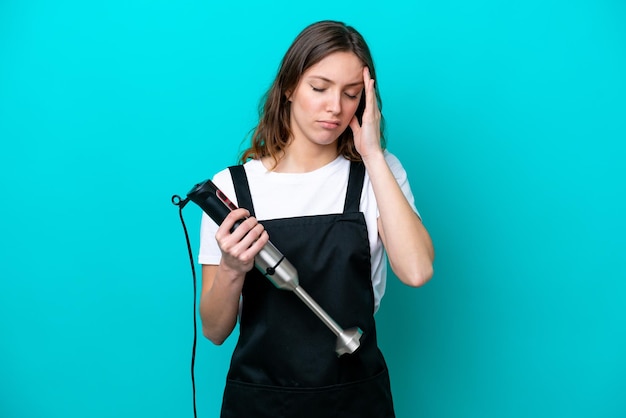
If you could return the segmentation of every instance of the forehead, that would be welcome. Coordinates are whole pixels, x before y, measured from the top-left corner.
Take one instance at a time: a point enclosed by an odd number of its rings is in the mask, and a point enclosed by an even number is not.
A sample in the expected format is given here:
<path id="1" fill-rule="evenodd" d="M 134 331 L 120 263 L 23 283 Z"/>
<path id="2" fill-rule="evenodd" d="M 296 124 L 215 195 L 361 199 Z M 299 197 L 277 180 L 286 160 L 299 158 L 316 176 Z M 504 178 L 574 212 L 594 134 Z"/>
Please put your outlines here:
<path id="1" fill-rule="evenodd" d="M 317 63 L 308 68 L 303 74 L 301 78 L 321 78 L 334 83 L 341 84 L 349 84 L 363 81 L 363 70 L 364 64 L 353 52 L 336 52 L 327 56 Z"/>

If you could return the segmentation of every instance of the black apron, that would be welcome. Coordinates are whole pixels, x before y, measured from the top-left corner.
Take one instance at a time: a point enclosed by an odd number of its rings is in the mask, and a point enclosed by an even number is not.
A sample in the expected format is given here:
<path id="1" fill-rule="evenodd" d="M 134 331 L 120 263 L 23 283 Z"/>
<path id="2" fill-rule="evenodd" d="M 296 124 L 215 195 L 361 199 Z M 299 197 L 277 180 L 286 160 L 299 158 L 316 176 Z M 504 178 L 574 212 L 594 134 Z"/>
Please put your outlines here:
<path id="1" fill-rule="evenodd" d="M 262 222 L 274 244 L 297 269 L 301 286 L 344 329 L 358 327 L 364 332 L 359 349 L 354 353 L 338 357 L 335 351 L 336 337 L 312 311 L 292 292 L 277 289 L 256 268 L 247 273 L 242 292 L 243 297 L 239 339 L 233 354 L 224 394 L 221 418 L 291 417 L 296 418 L 363 417 L 382 418 L 395 417 L 386 365 L 377 345 L 369 244 L 364 214 L 358 211 L 365 171 L 363 163 L 351 163 L 344 213 L 268 220 Z M 239 206 L 255 214 L 244 166 L 230 167 Z"/>

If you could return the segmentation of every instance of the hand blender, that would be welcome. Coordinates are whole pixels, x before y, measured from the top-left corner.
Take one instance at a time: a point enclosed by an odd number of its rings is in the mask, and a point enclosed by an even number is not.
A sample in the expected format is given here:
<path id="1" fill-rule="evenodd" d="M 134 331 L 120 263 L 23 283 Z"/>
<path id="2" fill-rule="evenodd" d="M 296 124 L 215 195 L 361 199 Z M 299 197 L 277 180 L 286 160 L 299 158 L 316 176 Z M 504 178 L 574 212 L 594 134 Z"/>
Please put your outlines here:
<path id="1" fill-rule="evenodd" d="M 346 330 L 342 329 L 315 301 L 299 284 L 298 274 L 296 269 L 274 245 L 269 240 L 255 257 L 255 267 L 279 289 L 291 291 L 297 295 L 322 321 L 337 337 L 336 350 L 337 355 L 351 354 L 359 348 L 361 337 L 363 333 L 359 328 L 353 328 Z M 223 222 L 224 218 L 233 210 L 238 208 L 209 180 L 195 185 L 186 197 L 195 203 L 214 221 L 219 225 Z M 243 220 L 236 222 L 234 228 L 238 227 Z"/>

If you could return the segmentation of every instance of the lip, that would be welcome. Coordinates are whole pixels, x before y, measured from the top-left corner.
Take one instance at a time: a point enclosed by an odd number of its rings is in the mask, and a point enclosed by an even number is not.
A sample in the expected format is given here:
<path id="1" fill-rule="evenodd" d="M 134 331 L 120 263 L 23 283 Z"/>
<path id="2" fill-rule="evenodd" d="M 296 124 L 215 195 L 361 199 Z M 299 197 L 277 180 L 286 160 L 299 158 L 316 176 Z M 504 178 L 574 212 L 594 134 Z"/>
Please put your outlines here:
<path id="1" fill-rule="evenodd" d="M 328 129 L 334 129 L 340 126 L 340 121 L 332 120 L 319 120 L 318 122 L 323 128 Z"/>

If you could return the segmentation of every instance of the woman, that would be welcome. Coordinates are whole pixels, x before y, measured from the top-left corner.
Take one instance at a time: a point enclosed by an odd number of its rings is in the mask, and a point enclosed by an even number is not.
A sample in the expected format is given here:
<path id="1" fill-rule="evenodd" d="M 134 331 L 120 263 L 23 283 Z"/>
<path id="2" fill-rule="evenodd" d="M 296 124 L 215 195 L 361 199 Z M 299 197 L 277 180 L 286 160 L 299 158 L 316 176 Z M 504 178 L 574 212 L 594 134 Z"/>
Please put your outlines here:
<path id="1" fill-rule="evenodd" d="M 411 286 L 420 286 L 431 277 L 434 254 L 431 241 L 413 205 L 413 198 L 402 164 L 382 145 L 380 99 L 375 88 L 375 70 L 367 44 L 356 30 L 339 22 L 322 21 L 303 29 L 288 50 L 267 96 L 250 148 L 244 152 L 239 166 L 219 172 L 212 180 L 240 208 L 230 213 L 219 228 L 205 215 L 202 220 L 200 258 L 203 279 L 200 309 L 204 335 L 216 344 L 221 344 L 231 333 L 240 318 L 240 336 L 232 358 L 222 406 L 222 417 L 394 417 L 387 367 L 377 345 L 374 315 L 384 291 L 386 276 L 386 257 L 398 279 Z M 338 357 L 335 353 L 335 336 L 290 292 L 278 290 L 254 268 L 254 257 L 270 238 L 298 271 L 301 284 L 341 327 L 358 327 L 365 332 L 358 351 Z M 234 223 L 247 216 L 246 220 L 231 233 Z"/>

